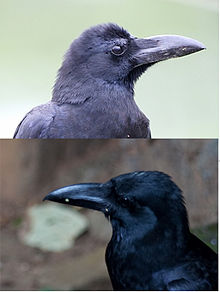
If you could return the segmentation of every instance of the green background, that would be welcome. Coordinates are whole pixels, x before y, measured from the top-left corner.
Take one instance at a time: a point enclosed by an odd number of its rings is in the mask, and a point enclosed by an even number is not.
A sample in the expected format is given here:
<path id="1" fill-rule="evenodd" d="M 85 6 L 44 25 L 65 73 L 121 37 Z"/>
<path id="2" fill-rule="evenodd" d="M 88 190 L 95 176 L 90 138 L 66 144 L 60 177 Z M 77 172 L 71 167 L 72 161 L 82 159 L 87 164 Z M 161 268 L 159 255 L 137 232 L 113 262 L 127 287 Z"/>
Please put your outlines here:
<path id="1" fill-rule="evenodd" d="M 73 39 L 79 36 L 82 31 L 92 25 L 107 22 L 115 22 L 127 29 L 130 33 L 139 37 L 145 37 L 158 34 L 178 34 L 194 38 L 206 45 L 207 50 L 185 57 L 160 63 L 149 69 L 136 84 L 135 99 L 141 109 L 150 119 L 153 138 L 214 138 L 218 136 L 218 0 L 212 0 L 112 0 L 0 0 L 0 33 L 1 37 L 0 54 L 1 61 L 0 72 L 0 96 L 1 100 L 0 129 L 0 138 L 11 138 L 18 123 L 30 109 L 51 99 L 51 93 L 57 71 L 62 61 L 62 57 Z"/>

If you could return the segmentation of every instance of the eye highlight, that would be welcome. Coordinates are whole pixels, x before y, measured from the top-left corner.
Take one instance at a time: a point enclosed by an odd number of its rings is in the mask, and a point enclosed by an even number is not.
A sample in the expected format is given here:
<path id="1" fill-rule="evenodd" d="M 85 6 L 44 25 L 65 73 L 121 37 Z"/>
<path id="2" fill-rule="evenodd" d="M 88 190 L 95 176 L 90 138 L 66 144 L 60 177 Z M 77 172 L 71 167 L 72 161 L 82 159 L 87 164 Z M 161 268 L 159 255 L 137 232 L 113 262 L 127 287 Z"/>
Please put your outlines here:
<path id="1" fill-rule="evenodd" d="M 129 208 L 133 206 L 133 202 L 126 197 L 120 197 L 120 200 L 119 201 L 121 206 L 127 208 Z"/>
<path id="2" fill-rule="evenodd" d="M 116 45 L 112 48 L 111 52 L 115 55 L 118 56 L 123 55 L 126 49 L 125 47 L 117 45 Z"/>

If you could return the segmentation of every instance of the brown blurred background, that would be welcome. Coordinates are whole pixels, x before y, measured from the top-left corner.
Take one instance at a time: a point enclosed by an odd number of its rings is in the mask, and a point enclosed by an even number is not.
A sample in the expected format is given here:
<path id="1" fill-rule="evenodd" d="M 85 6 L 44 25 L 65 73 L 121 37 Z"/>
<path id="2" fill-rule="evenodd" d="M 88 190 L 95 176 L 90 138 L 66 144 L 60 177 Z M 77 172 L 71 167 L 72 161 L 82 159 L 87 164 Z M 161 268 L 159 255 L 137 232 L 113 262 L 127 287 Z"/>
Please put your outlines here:
<path id="1" fill-rule="evenodd" d="M 111 236 L 111 228 L 103 215 L 97 212 L 83 209 L 77 210 L 89 220 L 89 229 L 77 238 L 73 247 L 64 251 L 57 252 L 47 251 L 26 245 L 22 239 L 23 234 L 30 228 L 30 218 L 27 214 L 29 208 L 35 205 L 44 205 L 42 199 L 49 191 L 62 186 L 82 182 L 104 182 L 110 178 L 123 173 L 141 170 L 158 170 L 169 174 L 183 191 L 189 215 L 190 226 L 195 233 L 205 239 L 212 248 L 216 250 L 217 202 L 217 140 L 154 140 L 150 141 L 138 140 L 43 140 L 18 141 L 6 140 L 0 140 L 0 148 L 1 176 L 0 219 L 1 232 L 0 243 L 0 271 L 1 275 L 0 284 L 1 290 L 80 290 L 111 289 L 104 261 L 104 255 L 105 247 Z"/>

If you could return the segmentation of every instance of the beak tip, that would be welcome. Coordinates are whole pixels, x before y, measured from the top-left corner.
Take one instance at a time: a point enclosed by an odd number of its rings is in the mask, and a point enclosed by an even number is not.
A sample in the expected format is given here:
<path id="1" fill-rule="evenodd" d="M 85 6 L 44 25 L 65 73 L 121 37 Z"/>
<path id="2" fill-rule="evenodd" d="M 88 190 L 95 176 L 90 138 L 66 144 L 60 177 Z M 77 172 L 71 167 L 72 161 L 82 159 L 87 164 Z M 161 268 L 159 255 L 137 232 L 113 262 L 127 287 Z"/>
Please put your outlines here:
<path id="1" fill-rule="evenodd" d="M 50 200 L 51 198 L 50 199 L 50 194 L 49 194 L 45 196 L 42 201 Z"/>
<path id="2" fill-rule="evenodd" d="M 199 51 L 207 49 L 205 45 L 202 43 L 198 41 L 193 40 L 193 41 L 195 44 L 195 46 L 198 50 Z"/>
<path id="3" fill-rule="evenodd" d="M 201 43 L 199 47 L 197 48 L 200 50 L 206 50 L 207 49 L 206 46 Z"/>
<path id="4" fill-rule="evenodd" d="M 42 201 L 46 201 L 47 200 L 47 196 L 45 197 L 44 197 Z"/>

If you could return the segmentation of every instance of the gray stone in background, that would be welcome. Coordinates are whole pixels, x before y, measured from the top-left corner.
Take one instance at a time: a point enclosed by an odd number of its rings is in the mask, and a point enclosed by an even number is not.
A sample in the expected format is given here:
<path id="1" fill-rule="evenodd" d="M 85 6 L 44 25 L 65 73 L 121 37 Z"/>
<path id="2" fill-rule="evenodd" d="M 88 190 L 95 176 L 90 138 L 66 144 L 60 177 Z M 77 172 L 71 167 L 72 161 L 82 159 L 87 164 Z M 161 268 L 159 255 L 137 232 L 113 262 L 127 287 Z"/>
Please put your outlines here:
<path id="1" fill-rule="evenodd" d="M 24 243 L 30 246 L 39 248 L 44 251 L 55 251 L 53 252 L 63 251 L 73 247 L 74 240 L 88 229 L 88 221 L 85 216 L 82 215 L 78 212 L 72 208 L 70 209 L 59 205 L 53 204 L 40 205 L 36 205 L 28 209 L 28 214 L 30 222 L 29 230 L 25 232 L 22 237 Z"/>

